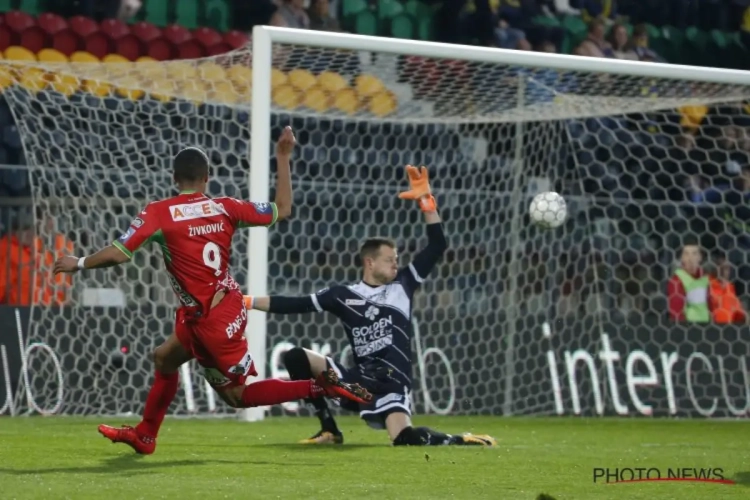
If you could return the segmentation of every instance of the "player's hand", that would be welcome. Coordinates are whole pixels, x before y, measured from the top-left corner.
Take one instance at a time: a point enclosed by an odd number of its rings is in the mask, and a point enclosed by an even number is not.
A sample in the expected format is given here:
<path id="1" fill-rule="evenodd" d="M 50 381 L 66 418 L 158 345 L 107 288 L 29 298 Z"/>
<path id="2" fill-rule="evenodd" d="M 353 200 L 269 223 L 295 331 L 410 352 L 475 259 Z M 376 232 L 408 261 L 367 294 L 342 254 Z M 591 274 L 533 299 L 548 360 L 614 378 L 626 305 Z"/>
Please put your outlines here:
<path id="1" fill-rule="evenodd" d="M 60 273 L 74 273 L 78 271 L 78 263 L 79 259 L 75 257 L 71 256 L 66 256 L 59 258 L 55 261 L 53 269 L 53 273 L 56 275 Z"/>
<path id="2" fill-rule="evenodd" d="M 429 176 L 427 168 L 423 166 L 419 168 L 411 165 L 407 165 L 406 170 L 411 189 L 407 191 L 399 193 L 399 198 L 403 199 L 418 200 L 420 207 L 423 211 L 436 211 L 436 206 L 435 200 L 431 193 L 431 189 L 429 183 Z"/>
<path id="3" fill-rule="evenodd" d="M 292 130 L 291 126 L 286 126 L 283 130 L 281 135 L 277 142 L 276 149 L 276 154 L 277 158 L 286 158 L 288 159 L 291 155 L 295 145 L 296 145 L 296 139 Z"/>

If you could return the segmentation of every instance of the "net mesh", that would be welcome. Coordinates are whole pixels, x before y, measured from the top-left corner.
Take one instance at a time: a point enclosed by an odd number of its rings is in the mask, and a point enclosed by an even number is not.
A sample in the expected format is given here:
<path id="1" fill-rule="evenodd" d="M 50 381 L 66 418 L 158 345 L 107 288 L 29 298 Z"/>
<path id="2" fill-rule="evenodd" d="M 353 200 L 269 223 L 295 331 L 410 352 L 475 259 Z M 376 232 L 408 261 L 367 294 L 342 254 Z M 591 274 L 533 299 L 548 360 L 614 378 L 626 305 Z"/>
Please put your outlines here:
<path id="1" fill-rule="evenodd" d="M 689 232 L 738 242 L 739 237 L 722 218 L 692 206 L 690 186 L 727 181 L 750 151 L 742 124 L 742 102 L 750 96 L 749 87 L 528 68 L 296 46 L 275 45 L 271 77 L 273 93 L 272 131 L 291 123 L 300 143 L 294 161 L 295 216 L 270 230 L 268 291 L 280 294 L 307 294 L 331 284 L 360 279 L 354 256 L 363 237 L 381 235 L 397 239 L 405 263 L 425 242 L 420 210 L 395 196 L 404 186 L 404 164 L 428 165 L 451 249 L 415 300 L 414 398 L 418 412 L 543 414 L 555 411 L 546 357 L 549 324 L 559 339 L 596 352 L 601 341 L 595 327 L 607 316 L 656 314 L 664 310 L 664 283 L 673 269 L 674 251 Z M 199 60 L 151 63 L 87 63 L 54 64 L 0 62 L 0 79 L 6 104 L 15 117 L 29 168 L 41 234 L 49 243 L 60 233 L 73 240 L 77 254 L 90 253 L 116 238 L 146 202 L 174 194 L 169 172 L 170 158 L 183 146 L 201 146 L 208 151 L 215 166 L 208 193 L 248 198 L 251 51 L 248 47 L 226 55 Z M 146 248 L 128 266 L 76 275 L 68 307 L 34 307 L 27 341 L 47 344 L 60 360 L 60 371 L 47 351 L 31 351 L 27 369 L 35 407 L 71 414 L 139 412 L 153 371 L 148 355 L 172 330 L 174 299 L 156 251 Z M 280 355 L 293 344 L 310 347 L 348 363 L 350 355 L 344 334 L 333 317 L 268 316 L 268 376 L 285 376 Z M 562 193 L 568 202 L 569 220 L 553 232 L 534 228 L 525 212 L 532 195 L 549 189 Z M 176 413 L 231 413 L 215 401 L 195 374 L 173 407 Z M 245 282 L 247 235 L 241 233 L 235 242 L 232 267 L 240 284 Z M 272 413 L 306 414 L 305 409 L 290 403 Z M 692 123 L 707 112 L 716 120 L 700 129 Z M 594 397 L 591 383 L 580 387 L 581 399 Z M 96 306 L 104 298 L 123 301 L 120 307 Z M 21 390 L 16 401 L 22 408 L 30 406 Z"/>

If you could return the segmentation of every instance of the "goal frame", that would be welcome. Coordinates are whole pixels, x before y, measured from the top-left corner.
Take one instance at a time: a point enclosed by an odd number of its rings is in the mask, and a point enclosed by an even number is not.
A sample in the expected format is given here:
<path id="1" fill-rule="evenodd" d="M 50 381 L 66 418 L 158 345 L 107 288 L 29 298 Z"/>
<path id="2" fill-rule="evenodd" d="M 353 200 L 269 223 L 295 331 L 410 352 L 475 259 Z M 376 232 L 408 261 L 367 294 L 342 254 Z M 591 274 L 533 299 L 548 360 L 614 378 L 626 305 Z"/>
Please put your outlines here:
<path id="1" fill-rule="evenodd" d="M 254 26 L 252 35 L 251 162 L 249 176 L 251 200 L 264 201 L 268 199 L 271 186 L 270 173 L 271 141 L 276 132 L 271 130 L 271 93 L 272 45 L 277 43 L 324 48 L 374 52 L 442 59 L 452 59 L 503 65 L 510 65 L 566 71 L 575 71 L 685 81 L 695 81 L 721 84 L 750 85 L 750 71 L 713 68 L 555 54 L 369 36 L 264 26 Z M 252 228 L 248 250 L 247 293 L 258 296 L 267 295 L 268 259 L 268 230 L 264 228 Z M 266 361 L 267 334 L 265 313 L 255 311 L 249 314 L 246 332 L 251 350 L 256 355 L 255 364 L 260 378 L 265 378 L 267 373 Z M 241 412 L 241 420 L 254 421 L 263 420 L 266 408 L 252 408 Z M 508 341 L 513 344 L 515 332 L 508 331 Z M 508 382 L 512 376 L 506 376 Z"/>

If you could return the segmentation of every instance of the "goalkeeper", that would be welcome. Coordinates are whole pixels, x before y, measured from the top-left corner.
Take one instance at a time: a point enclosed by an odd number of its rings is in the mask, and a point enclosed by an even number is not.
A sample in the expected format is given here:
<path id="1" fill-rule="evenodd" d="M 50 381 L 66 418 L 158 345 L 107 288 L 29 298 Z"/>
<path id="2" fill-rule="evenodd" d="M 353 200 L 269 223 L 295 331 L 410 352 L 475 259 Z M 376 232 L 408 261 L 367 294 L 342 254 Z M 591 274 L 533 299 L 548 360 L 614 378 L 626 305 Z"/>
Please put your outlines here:
<path id="1" fill-rule="evenodd" d="M 406 170 L 411 186 L 410 190 L 399 194 L 399 198 L 416 200 L 424 213 L 427 225 L 428 243 L 408 266 L 399 269 L 396 245 L 392 240 L 370 237 L 359 250 L 364 274 L 359 284 L 335 285 L 308 296 L 296 297 L 275 296 L 265 297 L 245 297 L 246 307 L 281 315 L 329 311 L 341 320 L 352 348 L 356 366 L 351 369 L 340 366 L 330 358 L 300 347 L 293 348 L 284 354 L 284 364 L 292 380 L 308 380 L 332 367 L 343 381 L 360 384 L 374 395 L 368 404 L 340 403 L 346 410 L 355 411 L 373 428 L 387 430 L 394 445 L 494 445 L 494 439 L 488 436 L 467 434 L 450 435 L 424 427 L 413 427 L 411 420 L 412 350 L 412 329 L 411 316 L 413 296 L 445 252 L 447 246 L 435 200 L 431 193 L 427 169 L 407 166 Z M 321 424 L 320 431 L 302 443 L 317 444 L 343 444 L 343 437 L 324 399 L 308 399 L 308 403 L 313 405 Z"/>

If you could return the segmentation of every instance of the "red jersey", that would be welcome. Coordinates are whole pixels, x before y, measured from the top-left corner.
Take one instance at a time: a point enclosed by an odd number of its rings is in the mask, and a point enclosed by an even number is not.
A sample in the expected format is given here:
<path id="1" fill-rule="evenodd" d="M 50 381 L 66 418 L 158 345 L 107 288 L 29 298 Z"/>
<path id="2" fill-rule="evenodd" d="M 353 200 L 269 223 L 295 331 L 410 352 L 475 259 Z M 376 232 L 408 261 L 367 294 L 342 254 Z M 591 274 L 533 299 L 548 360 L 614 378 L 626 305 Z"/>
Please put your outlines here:
<path id="1" fill-rule="evenodd" d="M 229 271 L 232 238 L 236 228 L 258 226 L 271 226 L 277 219 L 276 204 L 247 202 L 228 197 L 210 198 L 201 193 L 185 192 L 174 197 L 150 203 L 132 222 L 128 230 L 112 244 L 130 256 L 146 243 L 157 243 L 161 248 L 166 269 L 172 286 L 182 306 L 194 308 L 198 311 L 208 311 L 214 296 L 218 291 L 240 289 Z"/>

